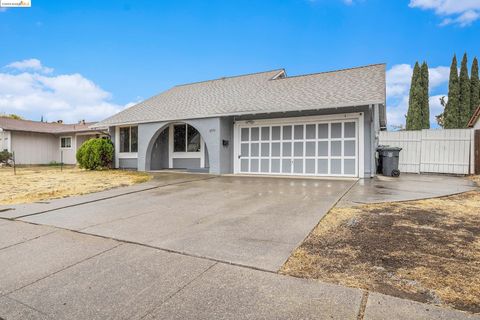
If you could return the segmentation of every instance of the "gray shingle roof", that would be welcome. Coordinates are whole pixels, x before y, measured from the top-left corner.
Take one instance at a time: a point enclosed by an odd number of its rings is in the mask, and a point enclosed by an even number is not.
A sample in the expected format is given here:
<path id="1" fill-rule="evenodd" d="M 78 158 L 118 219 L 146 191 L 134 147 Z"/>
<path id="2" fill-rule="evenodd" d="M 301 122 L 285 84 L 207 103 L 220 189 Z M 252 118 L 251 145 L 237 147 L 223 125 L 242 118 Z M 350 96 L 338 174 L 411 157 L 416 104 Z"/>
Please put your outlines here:
<path id="1" fill-rule="evenodd" d="M 373 65 L 336 71 L 288 77 L 275 77 L 284 72 L 282 69 L 176 86 L 158 95 L 148 99 L 98 123 L 94 126 L 102 126 L 160 121 L 168 121 L 228 115 L 234 115 L 276 112 L 308 110 L 376 104 L 385 104 L 385 64 Z"/>

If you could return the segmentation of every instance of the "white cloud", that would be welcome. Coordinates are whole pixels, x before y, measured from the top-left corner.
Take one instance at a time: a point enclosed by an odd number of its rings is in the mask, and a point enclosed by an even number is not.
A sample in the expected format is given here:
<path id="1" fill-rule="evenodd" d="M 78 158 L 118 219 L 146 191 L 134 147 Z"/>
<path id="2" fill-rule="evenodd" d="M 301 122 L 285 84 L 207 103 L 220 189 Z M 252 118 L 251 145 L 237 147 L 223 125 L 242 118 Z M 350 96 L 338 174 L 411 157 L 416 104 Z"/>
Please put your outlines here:
<path id="1" fill-rule="evenodd" d="M 413 66 L 406 64 L 399 64 L 391 67 L 386 73 L 387 89 L 387 118 L 389 125 L 394 126 L 404 125 L 405 121 L 405 116 L 407 112 L 411 79 L 413 71 Z M 431 91 L 448 82 L 450 67 L 439 66 L 434 68 L 429 68 L 429 89 Z M 430 103 L 431 123 L 435 124 L 435 116 L 441 113 L 443 108 L 440 104 L 439 99 L 442 95 L 430 97 Z"/>
<path id="2" fill-rule="evenodd" d="M 25 60 L 13 62 L 5 66 L 5 68 L 16 69 L 14 70 L 23 71 L 35 71 L 43 73 L 50 73 L 54 71 L 52 68 L 47 67 L 43 66 L 40 60 L 36 59 L 27 59 Z"/>
<path id="3" fill-rule="evenodd" d="M 29 118 L 35 117 L 39 119 L 41 114 L 49 121 L 62 119 L 66 122 L 75 122 L 82 119 L 90 121 L 100 120 L 118 112 L 133 104 L 121 105 L 111 102 L 112 95 L 79 73 L 58 75 L 45 74 L 45 67 L 36 59 L 30 59 L 19 62 L 9 64 L 8 68 L 17 70 L 30 70 L 22 72 L 0 72 L 0 113 L 17 113 L 25 115 Z"/>
<path id="4" fill-rule="evenodd" d="M 441 25 L 457 24 L 463 27 L 471 25 L 472 23 L 480 18 L 480 0 L 410 0 L 409 6 L 413 8 L 418 8 L 426 10 L 432 10 L 443 19 Z"/>

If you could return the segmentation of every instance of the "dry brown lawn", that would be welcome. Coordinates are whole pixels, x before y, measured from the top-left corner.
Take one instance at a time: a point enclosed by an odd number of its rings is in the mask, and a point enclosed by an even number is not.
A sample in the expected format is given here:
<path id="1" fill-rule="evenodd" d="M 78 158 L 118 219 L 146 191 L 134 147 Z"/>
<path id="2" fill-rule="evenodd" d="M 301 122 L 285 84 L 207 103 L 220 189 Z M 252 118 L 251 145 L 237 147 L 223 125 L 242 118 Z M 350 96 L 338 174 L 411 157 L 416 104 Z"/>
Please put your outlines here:
<path id="1" fill-rule="evenodd" d="M 60 172 L 60 167 L 42 166 L 37 167 L 29 167 L 17 168 L 17 174 L 14 176 L 12 168 L 0 168 L 0 205 L 27 203 L 90 193 L 117 187 L 130 185 L 147 181 L 151 178 L 147 173 L 118 170 L 91 171 L 70 167 L 65 167 Z"/>
<path id="2" fill-rule="evenodd" d="M 334 208 L 326 215 L 305 241 L 293 254 L 282 268 L 281 273 L 298 277 L 313 278 L 414 300 L 442 305 L 476 313 L 480 312 L 480 192 L 475 191 L 458 195 L 441 198 L 407 202 L 366 205 L 348 208 Z"/>

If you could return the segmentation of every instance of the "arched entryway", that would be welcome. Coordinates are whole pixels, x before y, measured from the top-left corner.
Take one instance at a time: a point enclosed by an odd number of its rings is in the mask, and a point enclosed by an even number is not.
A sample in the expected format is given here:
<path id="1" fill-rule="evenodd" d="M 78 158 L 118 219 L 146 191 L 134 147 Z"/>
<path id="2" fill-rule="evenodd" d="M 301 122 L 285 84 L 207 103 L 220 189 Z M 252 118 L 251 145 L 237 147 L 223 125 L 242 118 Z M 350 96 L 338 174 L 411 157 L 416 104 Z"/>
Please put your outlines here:
<path id="1" fill-rule="evenodd" d="M 199 129 L 195 126 L 186 122 L 172 122 L 164 125 L 155 133 L 150 142 L 146 157 L 146 170 L 177 169 L 199 172 L 209 172 L 209 160 L 207 144 L 203 138 Z"/>

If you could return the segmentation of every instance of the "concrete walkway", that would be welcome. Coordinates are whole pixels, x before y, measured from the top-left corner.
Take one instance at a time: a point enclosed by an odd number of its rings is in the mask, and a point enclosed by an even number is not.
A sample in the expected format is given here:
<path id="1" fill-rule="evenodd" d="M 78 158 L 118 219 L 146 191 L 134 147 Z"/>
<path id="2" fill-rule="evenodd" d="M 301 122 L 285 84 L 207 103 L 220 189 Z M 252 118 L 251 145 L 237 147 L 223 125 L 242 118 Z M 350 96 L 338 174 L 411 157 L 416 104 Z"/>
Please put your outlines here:
<path id="1" fill-rule="evenodd" d="M 466 177 L 442 175 L 407 174 L 403 174 L 398 178 L 379 176 L 372 179 L 360 179 L 356 185 L 343 197 L 338 206 L 348 206 L 372 203 L 416 200 L 429 198 L 446 196 L 470 191 L 478 189 L 477 185 Z"/>
<path id="2" fill-rule="evenodd" d="M 294 278 L 170 252 L 54 228 L 13 221 L 0 220 L 0 259 L 2 266 L 0 277 L 0 317 L 8 320 L 23 319 L 240 319 L 359 319 L 358 314 L 364 314 L 364 319 L 480 319 L 480 317 L 460 312 L 372 293 L 368 295 L 359 290 L 321 282 Z"/>

